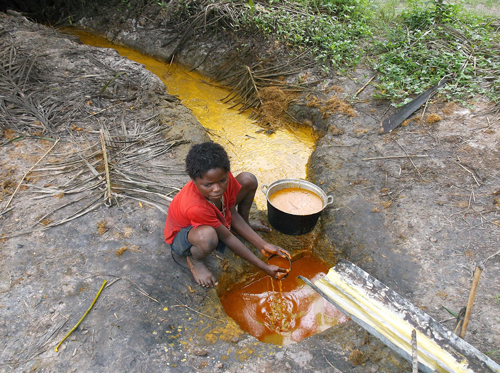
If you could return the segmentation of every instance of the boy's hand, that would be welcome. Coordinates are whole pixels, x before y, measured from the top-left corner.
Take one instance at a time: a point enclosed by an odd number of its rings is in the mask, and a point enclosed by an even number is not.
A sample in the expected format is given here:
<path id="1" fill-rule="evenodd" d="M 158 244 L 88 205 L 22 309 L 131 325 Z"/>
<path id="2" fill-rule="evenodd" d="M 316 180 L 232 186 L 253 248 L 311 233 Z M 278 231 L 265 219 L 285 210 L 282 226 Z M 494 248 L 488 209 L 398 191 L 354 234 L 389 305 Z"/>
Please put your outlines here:
<path id="1" fill-rule="evenodd" d="M 286 257 L 290 259 L 291 259 L 291 255 L 285 250 L 278 246 L 273 245 L 268 243 L 266 243 L 260 251 L 262 255 L 268 257 L 272 255 L 277 255 L 282 257 Z"/>
<path id="2" fill-rule="evenodd" d="M 290 271 L 289 269 L 281 268 L 275 265 L 268 265 L 266 270 L 265 271 L 268 275 L 277 280 L 281 280 L 285 278 L 289 272 Z"/>

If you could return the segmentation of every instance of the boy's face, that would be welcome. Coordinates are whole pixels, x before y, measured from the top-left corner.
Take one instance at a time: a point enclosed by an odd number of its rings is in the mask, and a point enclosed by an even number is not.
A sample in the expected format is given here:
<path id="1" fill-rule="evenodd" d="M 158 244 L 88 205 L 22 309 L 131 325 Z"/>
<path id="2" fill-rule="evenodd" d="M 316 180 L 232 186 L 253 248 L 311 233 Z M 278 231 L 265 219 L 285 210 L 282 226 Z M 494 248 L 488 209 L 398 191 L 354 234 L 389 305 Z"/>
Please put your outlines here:
<path id="1" fill-rule="evenodd" d="M 196 186 L 201 194 L 207 199 L 213 202 L 219 201 L 222 197 L 224 193 L 227 188 L 228 182 L 228 176 L 227 172 L 220 168 L 216 168 L 208 171 L 200 178 L 193 179 L 193 182 Z"/>

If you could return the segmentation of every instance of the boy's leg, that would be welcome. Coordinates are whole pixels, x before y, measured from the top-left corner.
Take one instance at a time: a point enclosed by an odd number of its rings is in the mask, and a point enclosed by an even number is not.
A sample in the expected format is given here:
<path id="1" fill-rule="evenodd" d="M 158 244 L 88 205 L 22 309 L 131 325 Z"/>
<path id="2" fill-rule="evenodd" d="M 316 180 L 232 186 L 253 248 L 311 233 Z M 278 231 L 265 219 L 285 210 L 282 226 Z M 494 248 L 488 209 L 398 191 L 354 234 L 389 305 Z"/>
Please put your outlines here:
<path id="1" fill-rule="evenodd" d="M 188 240 L 193 245 L 190 249 L 192 255 L 186 257 L 190 269 L 196 282 L 200 285 L 206 287 L 212 287 L 218 285 L 217 280 L 205 263 L 205 258 L 215 250 L 218 244 L 218 237 L 215 229 L 209 226 L 202 226 L 191 229 L 188 234 Z"/>
<path id="2" fill-rule="evenodd" d="M 251 173 L 247 172 L 243 172 L 235 177 L 238 182 L 242 187 L 238 194 L 236 199 L 237 211 L 249 225 L 253 230 L 259 231 L 270 232 L 271 230 L 269 227 L 256 220 L 249 221 L 249 217 L 250 211 L 255 195 L 258 186 L 258 182 L 256 177 Z"/>

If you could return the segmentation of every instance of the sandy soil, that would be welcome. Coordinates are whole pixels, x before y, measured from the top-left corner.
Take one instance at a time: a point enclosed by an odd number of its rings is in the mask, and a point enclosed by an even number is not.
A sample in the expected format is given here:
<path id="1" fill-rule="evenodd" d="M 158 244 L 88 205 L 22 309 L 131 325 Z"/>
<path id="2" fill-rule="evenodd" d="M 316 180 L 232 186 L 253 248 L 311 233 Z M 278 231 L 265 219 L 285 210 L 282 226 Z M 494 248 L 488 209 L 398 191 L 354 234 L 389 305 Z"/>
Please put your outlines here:
<path id="1" fill-rule="evenodd" d="M 265 372 L 280 369 L 287 371 L 402 372 L 412 369 L 405 361 L 351 322 L 287 347 L 263 344 L 243 332 L 223 313 L 215 291 L 196 288 L 182 262 L 178 265 L 162 241 L 163 211 L 128 196 L 110 208 L 99 202 L 93 211 L 65 224 L 54 225 L 69 214 L 60 208 L 76 198 L 54 192 L 47 198 L 34 200 L 35 192 L 68 182 L 69 175 L 31 174 L 15 194 L 16 187 L 24 174 L 48 151 L 47 158 L 38 166 L 99 141 L 98 130 L 105 124 L 116 137 L 124 125 L 129 133 L 154 116 L 166 142 L 175 138 L 197 142 L 207 138 L 202 128 L 182 105 L 166 93 L 160 82 L 137 64 L 126 61 L 111 51 L 95 50 L 21 18 L 1 15 L 2 46 L 15 45 L 19 56 L 36 51 L 38 78 L 28 82 L 43 97 L 69 92 L 57 89 L 80 78 L 82 92 L 73 97 L 67 110 L 75 110 L 75 126 L 60 125 L 44 131 L 41 120 L 29 115 L 2 125 L 2 193 L 1 240 L 0 317 L 0 371 L 196 371 Z M 499 242 L 500 230 L 499 119 L 494 107 L 479 98 L 468 107 L 435 100 L 414 115 L 408 123 L 389 134 L 379 134 L 380 120 L 394 110 L 388 103 L 372 101 L 370 85 L 351 104 L 354 116 L 332 111 L 328 117 L 300 103 L 289 109 L 300 119 L 306 120 L 322 134 L 310 164 L 310 178 L 336 199 L 333 207 L 325 210 L 321 220 L 322 231 L 304 239 L 320 256 L 324 252 L 351 260 L 453 330 L 455 321 L 445 308 L 457 312 L 466 304 L 475 265 L 481 262 L 485 265 L 465 340 L 493 359 L 500 362 L 500 267 Z M 170 172 L 134 169 L 170 191 L 188 179 L 179 173 L 189 143 L 180 142 L 154 160 L 154 166 L 168 165 Z M 349 77 L 331 76 L 324 86 L 343 87 L 330 93 L 342 99 L 350 98 L 371 76 L 368 70 L 359 69 Z M 230 255 L 212 258 L 211 265 L 220 276 L 224 268 L 231 267 L 233 279 L 243 275 L 249 268 Z M 86 320 L 56 353 L 53 349 L 87 309 L 105 279 L 109 283 Z M 134 25 L 122 24 L 114 36 L 125 44 L 128 35 L 137 44 L 145 44 L 139 29 L 132 33 Z M 187 44 L 184 61 L 198 61 L 205 48 L 193 48 L 198 39 Z M 43 73 L 60 77 L 62 85 L 44 85 Z M 208 73 L 218 61 L 208 58 L 204 68 Z M 39 136 L 8 142 L 23 133 Z M 104 84 L 109 83 L 109 96 L 99 94 Z M 54 142 L 39 137 L 62 138 L 53 150 Z M 168 209 L 168 201 L 155 201 L 161 208 Z M 278 235 L 267 238 L 279 242 L 287 239 Z M 135 92 L 133 103 L 123 99 Z M 3 210 L 13 195 L 9 209 Z"/>

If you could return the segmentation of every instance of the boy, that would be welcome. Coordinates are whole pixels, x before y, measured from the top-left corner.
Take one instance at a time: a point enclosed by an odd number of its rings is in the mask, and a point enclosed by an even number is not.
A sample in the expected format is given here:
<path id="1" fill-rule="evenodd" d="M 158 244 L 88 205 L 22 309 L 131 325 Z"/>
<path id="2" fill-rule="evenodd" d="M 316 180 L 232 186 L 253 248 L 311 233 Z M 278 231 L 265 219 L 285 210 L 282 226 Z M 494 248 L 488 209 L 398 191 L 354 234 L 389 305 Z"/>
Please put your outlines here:
<path id="1" fill-rule="evenodd" d="M 277 255 L 291 257 L 287 251 L 263 240 L 254 230 L 270 231 L 269 228 L 248 220 L 251 207 L 257 187 L 257 180 L 253 174 L 244 171 L 235 178 L 230 171 L 230 162 L 224 147 L 212 142 L 207 142 L 192 146 L 186 158 L 186 170 L 191 179 L 173 199 L 169 206 L 164 233 L 165 240 L 178 255 L 185 256 L 195 281 L 201 286 L 212 287 L 218 284 L 216 279 L 203 260 L 216 249 L 222 252 L 226 246 L 238 255 L 276 279 L 282 279 L 288 271 L 275 265 L 269 265 L 261 260 L 231 233 L 232 229 L 260 250 L 263 256 Z"/>

